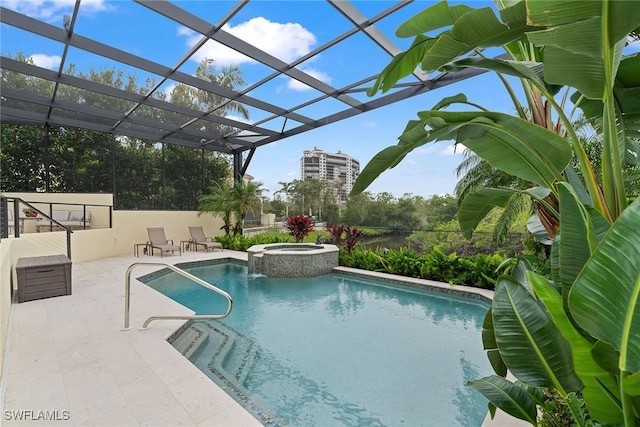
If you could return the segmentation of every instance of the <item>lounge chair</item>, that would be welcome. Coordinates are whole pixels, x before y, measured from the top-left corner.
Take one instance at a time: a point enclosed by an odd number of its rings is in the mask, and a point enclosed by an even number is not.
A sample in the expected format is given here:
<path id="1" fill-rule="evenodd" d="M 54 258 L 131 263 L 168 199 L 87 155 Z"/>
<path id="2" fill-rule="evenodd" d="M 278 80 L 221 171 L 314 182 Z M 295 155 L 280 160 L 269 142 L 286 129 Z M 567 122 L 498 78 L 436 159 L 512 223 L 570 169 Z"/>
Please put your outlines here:
<path id="1" fill-rule="evenodd" d="M 78 229 L 91 228 L 91 212 L 86 209 L 86 216 L 84 210 L 55 210 L 51 212 L 52 218 L 57 222 L 50 221 L 52 220 L 39 221 L 36 227 L 38 232 L 44 231 L 56 231 L 61 229 L 59 225 L 67 227 L 71 229 Z"/>
<path id="2" fill-rule="evenodd" d="M 171 251 L 173 254 L 175 250 L 178 250 L 181 256 L 181 249 L 179 245 L 175 245 L 172 240 L 166 239 L 164 229 L 163 227 L 152 227 L 148 229 L 148 234 L 149 238 L 148 247 L 153 256 L 153 249 L 159 249 L 161 257 L 163 256 L 163 252 Z"/>
<path id="3" fill-rule="evenodd" d="M 198 245 L 203 246 L 207 251 L 211 248 L 212 250 L 217 249 L 223 252 L 223 247 L 221 243 L 213 241 L 213 238 L 209 237 L 205 237 L 204 231 L 202 226 L 189 226 L 189 230 L 191 235 L 191 239 L 190 244 L 194 245 L 197 252 Z"/>

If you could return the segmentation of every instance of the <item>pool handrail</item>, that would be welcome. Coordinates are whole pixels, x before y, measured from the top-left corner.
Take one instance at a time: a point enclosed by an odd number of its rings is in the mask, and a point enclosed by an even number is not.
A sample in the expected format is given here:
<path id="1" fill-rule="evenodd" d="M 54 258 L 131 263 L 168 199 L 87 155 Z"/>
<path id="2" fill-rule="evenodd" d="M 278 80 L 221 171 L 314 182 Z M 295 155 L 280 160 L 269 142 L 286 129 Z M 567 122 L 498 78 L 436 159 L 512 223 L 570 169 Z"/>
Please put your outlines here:
<path id="1" fill-rule="evenodd" d="M 228 293 L 205 281 L 173 265 L 162 262 L 137 262 L 132 264 L 127 268 L 125 276 L 125 305 L 124 326 L 123 330 L 130 330 L 130 279 L 132 270 L 136 267 L 141 266 L 163 266 L 186 278 L 187 278 L 208 289 L 213 291 L 222 296 L 227 300 L 228 305 L 227 309 L 223 314 L 215 315 L 201 315 L 161 316 L 152 316 L 146 319 L 141 329 L 145 330 L 150 322 L 156 320 L 214 320 L 221 319 L 229 315 L 232 309 L 233 302 L 231 297 Z"/>

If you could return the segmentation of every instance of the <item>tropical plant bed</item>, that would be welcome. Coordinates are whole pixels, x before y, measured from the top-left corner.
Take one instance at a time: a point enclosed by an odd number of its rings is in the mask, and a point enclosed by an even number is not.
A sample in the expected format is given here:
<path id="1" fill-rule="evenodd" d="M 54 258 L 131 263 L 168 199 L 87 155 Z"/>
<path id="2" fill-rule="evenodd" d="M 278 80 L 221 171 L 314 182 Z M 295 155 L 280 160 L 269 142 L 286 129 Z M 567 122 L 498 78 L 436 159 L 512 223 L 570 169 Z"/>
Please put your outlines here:
<path id="1" fill-rule="evenodd" d="M 493 289 L 499 277 L 503 274 L 509 274 L 516 260 L 510 261 L 497 254 L 489 255 L 482 254 L 466 257 L 458 257 L 455 253 L 447 255 L 438 250 L 425 254 L 419 254 L 406 248 L 384 251 L 380 250 L 356 249 L 350 253 L 344 250 L 340 252 L 340 265 L 343 266 L 398 275 L 439 281 L 455 285 L 461 285 L 489 289 Z"/>

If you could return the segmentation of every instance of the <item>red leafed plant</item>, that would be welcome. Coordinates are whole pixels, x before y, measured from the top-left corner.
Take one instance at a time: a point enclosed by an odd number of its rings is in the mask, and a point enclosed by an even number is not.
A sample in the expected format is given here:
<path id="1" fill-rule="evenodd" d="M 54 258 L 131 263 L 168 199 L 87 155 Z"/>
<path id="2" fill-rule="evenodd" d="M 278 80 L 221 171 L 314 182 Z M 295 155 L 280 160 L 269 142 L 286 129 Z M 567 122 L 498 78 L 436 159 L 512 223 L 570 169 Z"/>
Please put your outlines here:
<path id="1" fill-rule="evenodd" d="M 344 246 L 348 253 L 351 253 L 353 249 L 357 243 L 359 239 L 363 237 L 364 233 L 355 226 L 351 229 L 348 225 L 344 227 L 345 239 Z"/>
<path id="2" fill-rule="evenodd" d="M 285 220 L 285 226 L 288 230 L 291 235 L 295 237 L 297 244 L 303 241 L 305 236 L 314 230 L 314 226 L 315 224 L 313 220 L 310 216 L 302 215 L 292 215 Z"/>
<path id="3" fill-rule="evenodd" d="M 340 246 L 342 243 L 342 236 L 344 232 L 345 227 L 344 225 L 332 224 L 331 226 L 326 228 L 326 230 L 330 233 L 332 241 L 335 245 Z"/>

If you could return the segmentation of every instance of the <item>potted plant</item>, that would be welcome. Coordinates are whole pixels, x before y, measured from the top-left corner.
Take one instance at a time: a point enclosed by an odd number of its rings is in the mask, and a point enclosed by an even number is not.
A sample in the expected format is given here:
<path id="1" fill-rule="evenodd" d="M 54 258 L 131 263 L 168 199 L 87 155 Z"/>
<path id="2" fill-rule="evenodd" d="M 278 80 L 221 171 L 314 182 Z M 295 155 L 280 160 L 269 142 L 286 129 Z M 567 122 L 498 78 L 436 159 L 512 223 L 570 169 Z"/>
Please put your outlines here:
<path id="1" fill-rule="evenodd" d="M 38 213 L 35 209 L 31 208 L 25 208 L 24 210 L 23 208 L 23 213 L 24 213 L 26 217 L 36 217 Z"/>

